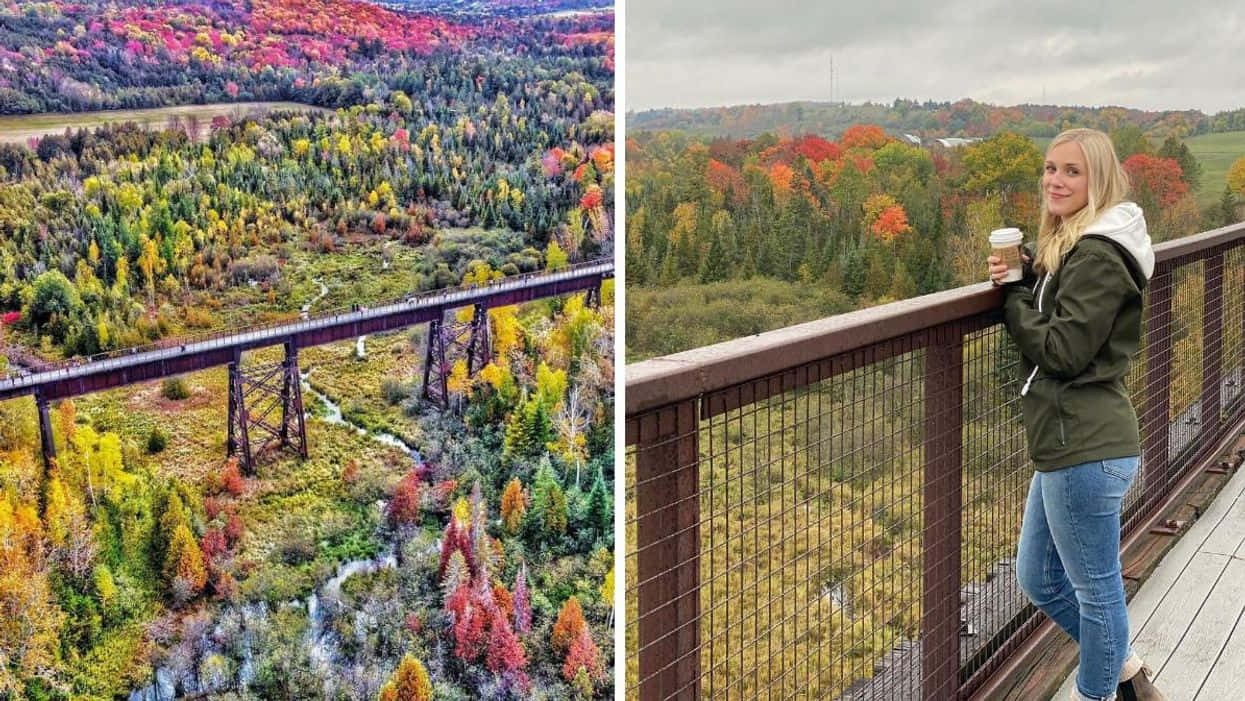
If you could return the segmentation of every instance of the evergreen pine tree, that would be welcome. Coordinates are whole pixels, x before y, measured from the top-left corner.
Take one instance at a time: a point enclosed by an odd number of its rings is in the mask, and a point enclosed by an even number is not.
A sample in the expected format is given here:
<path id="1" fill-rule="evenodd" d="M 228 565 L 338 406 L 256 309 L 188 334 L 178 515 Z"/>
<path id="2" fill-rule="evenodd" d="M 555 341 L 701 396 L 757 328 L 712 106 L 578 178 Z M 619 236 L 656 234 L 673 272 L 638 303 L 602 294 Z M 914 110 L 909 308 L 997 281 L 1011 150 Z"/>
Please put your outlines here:
<path id="1" fill-rule="evenodd" d="M 842 258 L 842 269 L 843 291 L 852 297 L 857 298 L 865 291 L 868 273 L 867 260 L 860 248 L 852 248 Z"/>
<path id="2" fill-rule="evenodd" d="M 1236 223 L 1237 219 L 1236 210 L 1236 199 L 1235 194 L 1230 186 L 1225 185 L 1224 192 L 1218 207 L 1220 220 L 1220 225 L 1225 226 Z"/>
<path id="3" fill-rule="evenodd" d="M 700 263 L 698 274 L 698 278 L 701 283 L 710 283 L 728 279 L 729 273 L 725 249 L 718 235 L 714 235 L 707 254 Z"/>
<path id="4" fill-rule="evenodd" d="M 599 538 L 610 532 L 612 524 L 611 508 L 602 472 L 599 466 L 588 499 L 587 517 L 588 525 L 596 531 Z"/>
<path id="5" fill-rule="evenodd" d="M 1193 189 L 1197 188 L 1202 176 L 1202 168 L 1200 163 L 1187 146 L 1184 141 L 1173 135 L 1167 137 L 1157 153 L 1158 157 L 1173 159 L 1180 165 L 1182 172 L 1182 178 Z"/>
<path id="6" fill-rule="evenodd" d="M 567 525 L 567 501 L 565 493 L 560 486 L 555 483 L 550 490 L 545 515 L 545 528 L 548 533 L 561 536 L 565 533 Z"/>

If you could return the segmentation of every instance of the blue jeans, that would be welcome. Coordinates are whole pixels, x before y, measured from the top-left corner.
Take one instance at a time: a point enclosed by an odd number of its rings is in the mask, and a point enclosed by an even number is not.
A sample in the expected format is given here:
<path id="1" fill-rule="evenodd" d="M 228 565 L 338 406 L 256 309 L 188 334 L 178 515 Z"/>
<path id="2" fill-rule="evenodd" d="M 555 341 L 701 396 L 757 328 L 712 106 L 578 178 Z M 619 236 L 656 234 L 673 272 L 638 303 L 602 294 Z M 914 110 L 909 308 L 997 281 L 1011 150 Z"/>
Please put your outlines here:
<path id="1" fill-rule="evenodd" d="M 1023 518 L 1017 557 L 1017 574 L 1020 586 L 1030 600 L 1079 643 L 1080 664 L 1076 685 L 1082 696 L 1094 699 L 1110 699 L 1115 694 L 1121 668 L 1129 650 L 1129 626 L 1120 557 L 1121 503 L 1137 472 L 1140 460 L 1136 456 L 1089 462 L 1049 472 L 1034 472 Z"/>

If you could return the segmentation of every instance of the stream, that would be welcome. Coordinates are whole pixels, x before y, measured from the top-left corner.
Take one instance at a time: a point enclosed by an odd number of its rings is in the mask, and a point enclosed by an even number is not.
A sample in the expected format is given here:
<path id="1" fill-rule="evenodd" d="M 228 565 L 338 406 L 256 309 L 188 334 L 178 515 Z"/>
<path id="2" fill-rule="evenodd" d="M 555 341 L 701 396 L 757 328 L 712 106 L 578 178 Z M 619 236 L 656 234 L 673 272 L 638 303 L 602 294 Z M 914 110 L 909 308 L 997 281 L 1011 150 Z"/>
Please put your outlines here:
<path id="1" fill-rule="evenodd" d="M 340 600 L 342 585 L 349 577 L 397 567 L 397 561 L 392 544 L 375 557 L 355 559 L 339 565 L 334 575 L 309 595 L 305 601 L 309 627 L 304 638 L 312 662 L 320 672 L 329 670 L 340 657 L 340 643 L 335 633 L 327 629 L 329 614 L 326 605 Z M 129 694 L 127 701 L 170 701 L 181 696 L 224 692 L 228 688 L 210 688 L 195 670 L 187 670 L 180 674 L 165 665 L 156 669 L 150 684 Z M 244 689 L 254 680 L 255 671 L 254 650 L 254 625 L 265 625 L 269 616 L 269 606 L 263 602 L 249 602 L 234 610 L 222 609 L 219 620 L 228 615 L 237 615 L 242 629 L 241 661 L 233 683 Z M 340 405 L 309 385 L 309 370 L 301 374 L 304 391 L 317 398 L 326 408 L 325 415 L 318 418 L 329 423 L 346 426 L 383 444 L 398 448 L 407 454 L 416 465 L 423 462 L 418 450 L 390 433 L 371 433 L 345 420 Z M 203 658 L 214 653 L 228 655 L 215 641 L 223 638 L 223 626 L 218 622 L 212 634 L 197 642 L 204 647 Z M 385 501 L 377 501 L 377 507 L 383 512 Z"/>
<path id="2" fill-rule="evenodd" d="M 301 317 L 305 319 L 309 318 L 311 307 L 317 302 L 328 294 L 329 288 L 318 278 L 313 278 L 313 281 L 320 287 L 320 293 L 310 301 L 304 304 L 300 311 Z"/>

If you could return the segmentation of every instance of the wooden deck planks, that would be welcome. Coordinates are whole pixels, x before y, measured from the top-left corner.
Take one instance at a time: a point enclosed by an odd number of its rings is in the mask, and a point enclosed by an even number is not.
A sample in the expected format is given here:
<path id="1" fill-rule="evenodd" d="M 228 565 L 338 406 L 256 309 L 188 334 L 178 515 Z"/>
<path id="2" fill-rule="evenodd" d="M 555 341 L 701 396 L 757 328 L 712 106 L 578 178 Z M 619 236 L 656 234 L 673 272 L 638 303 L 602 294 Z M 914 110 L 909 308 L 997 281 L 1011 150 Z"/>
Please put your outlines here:
<path id="1" fill-rule="evenodd" d="M 1134 648 L 1156 673 L 1157 686 L 1173 701 L 1180 699 L 1212 700 L 1241 697 L 1245 682 L 1245 469 L 1236 473 L 1206 512 L 1173 547 L 1129 604 Z M 1069 698 L 1077 677 L 1075 670 L 1051 699 L 1061 701 Z"/>

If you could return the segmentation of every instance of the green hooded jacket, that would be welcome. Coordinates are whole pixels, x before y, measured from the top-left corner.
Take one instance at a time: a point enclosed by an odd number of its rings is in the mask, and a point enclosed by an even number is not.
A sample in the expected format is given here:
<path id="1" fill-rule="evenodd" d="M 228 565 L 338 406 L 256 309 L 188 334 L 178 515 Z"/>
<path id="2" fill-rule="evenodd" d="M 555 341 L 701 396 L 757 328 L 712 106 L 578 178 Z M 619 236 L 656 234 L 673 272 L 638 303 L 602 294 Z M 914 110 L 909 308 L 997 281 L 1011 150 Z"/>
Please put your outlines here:
<path id="1" fill-rule="evenodd" d="M 1140 207 L 1125 201 L 1104 212 L 1086 231 L 1065 257 L 1057 271 L 1038 278 L 1028 270 L 1023 281 L 1005 286 L 1004 317 L 1006 327 L 1021 353 L 1022 408 L 1030 457 L 1039 471 L 1050 471 L 1096 460 L 1141 455 L 1138 422 L 1124 379 L 1139 349 L 1144 289 L 1154 269 L 1154 255 Z"/>

